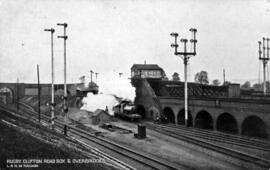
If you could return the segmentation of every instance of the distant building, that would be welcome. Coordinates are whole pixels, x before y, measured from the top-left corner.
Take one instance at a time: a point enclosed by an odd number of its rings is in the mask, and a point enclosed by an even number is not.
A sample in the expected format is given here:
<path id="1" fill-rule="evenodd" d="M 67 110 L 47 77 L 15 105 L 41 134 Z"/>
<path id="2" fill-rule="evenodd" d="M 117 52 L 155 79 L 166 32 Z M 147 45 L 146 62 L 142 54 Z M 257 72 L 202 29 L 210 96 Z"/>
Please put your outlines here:
<path id="1" fill-rule="evenodd" d="M 107 111 L 101 109 L 97 109 L 92 115 L 91 118 L 93 126 L 94 125 L 102 124 L 107 123 L 109 123 L 111 118 L 111 117 Z"/>
<path id="2" fill-rule="evenodd" d="M 93 82 L 90 82 L 89 84 L 85 86 L 85 84 L 83 83 L 77 84 L 76 91 L 77 96 L 82 97 L 86 97 L 88 92 L 92 92 L 93 94 L 97 94 L 99 90 L 99 88 L 97 84 Z"/>
<path id="3" fill-rule="evenodd" d="M 166 77 L 164 70 L 156 64 L 134 64 L 131 69 L 131 78 L 140 78 L 161 79 L 165 79 Z"/>

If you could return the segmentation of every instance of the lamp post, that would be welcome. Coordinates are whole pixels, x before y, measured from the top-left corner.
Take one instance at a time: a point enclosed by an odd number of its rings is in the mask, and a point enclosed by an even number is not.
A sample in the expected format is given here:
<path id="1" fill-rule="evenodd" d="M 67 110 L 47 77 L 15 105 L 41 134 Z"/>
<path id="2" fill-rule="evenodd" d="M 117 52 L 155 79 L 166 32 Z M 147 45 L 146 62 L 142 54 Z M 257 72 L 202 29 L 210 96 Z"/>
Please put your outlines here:
<path id="1" fill-rule="evenodd" d="M 175 49 L 174 55 L 175 53 L 176 57 L 177 55 L 182 56 L 181 58 L 183 59 L 184 63 L 184 69 L 185 87 L 184 93 L 185 111 L 185 126 L 188 126 L 188 92 L 187 75 L 187 67 L 188 61 L 190 57 L 191 56 L 195 56 L 196 54 L 196 42 L 197 44 L 196 35 L 197 29 L 193 28 L 191 28 L 190 31 L 192 32 L 193 38 L 194 39 L 190 39 L 190 43 L 194 44 L 193 45 L 193 50 L 192 52 L 188 52 L 187 49 L 187 44 L 188 40 L 186 39 L 181 39 L 180 41 L 184 43 L 184 48 L 182 52 L 179 52 L 178 49 L 179 46 L 177 42 L 178 34 L 179 33 L 173 33 L 169 34 L 173 37 L 174 37 L 174 44 L 171 44 L 171 47 Z"/>
<path id="2" fill-rule="evenodd" d="M 64 108 L 63 110 L 65 115 L 64 116 L 64 123 L 65 121 L 64 130 L 64 134 L 67 135 L 67 115 L 68 111 L 67 100 L 67 91 L 66 76 L 67 78 L 66 71 L 66 41 L 68 38 L 68 36 L 66 34 L 66 29 L 68 25 L 67 23 L 57 23 L 58 26 L 63 26 L 64 28 L 64 36 L 58 36 L 58 38 L 63 38 L 64 40 L 64 98 L 63 96 L 64 102 Z"/>
<path id="3" fill-rule="evenodd" d="M 54 63 L 53 48 L 53 35 L 55 31 L 52 27 L 51 29 L 45 29 L 43 30 L 51 33 L 51 62 L 52 76 L 51 91 L 51 105 L 50 103 L 51 107 L 51 124 L 53 130 L 54 128 L 54 118 L 55 120 L 54 113 L 54 109 L 55 105 L 54 100 Z"/>
<path id="4" fill-rule="evenodd" d="M 262 52 L 261 47 L 262 42 L 261 41 L 257 42 L 259 43 L 259 61 L 260 59 L 263 63 L 263 76 L 264 80 L 263 87 L 264 95 L 266 95 L 266 71 L 265 69 L 267 64 L 269 60 L 269 41 L 270 39 L 268 38 L 263 37 L 263 56 L 261 56 Z M 265 47 L 265 39 L 267 42 L 267 47 Z M 267 55 L 265 54 L 265 50 L 267 50 Z"/>

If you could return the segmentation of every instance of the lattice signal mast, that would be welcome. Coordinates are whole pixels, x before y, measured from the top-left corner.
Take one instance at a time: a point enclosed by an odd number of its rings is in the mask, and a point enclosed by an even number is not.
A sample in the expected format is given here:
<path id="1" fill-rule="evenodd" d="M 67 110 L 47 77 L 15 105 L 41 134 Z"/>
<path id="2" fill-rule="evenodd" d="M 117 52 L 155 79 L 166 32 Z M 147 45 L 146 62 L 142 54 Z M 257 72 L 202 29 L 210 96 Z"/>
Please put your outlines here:
<path id="1" fill-rule="evenodd" d="M 55 104 L 54 101 L 54 55 L 53 51 L 54 53 L 53 44 L 53 35 L 55 31 L 52 27 L 51 29 L 45 29 L 43 30 L 51 33 L 51 59 L 52 75 L 51 91 L 51 104 L 50 102 L 51 110 L 51 126 L 53 130 L 54 128 L 54 118 L 55 120 L 54 111 Z"/>
<path id="2" fill-rule="evenodd" d="M 262 42 L 260 41 L 258 41 L 259 45 L 259 61 L 260 59 L 263 63 L 263 76 L 264 80 L 263 87 L 264 93 L 266 96 L 266 66 L 269 60 L 269 41 L 270 39 L 268 38 L 263 37 L 263 56 L 261 55 L 262 53 L 261 46 Z M 265 47 L 265 41 L 267 41 L 267 47 Z M 265 50 L 267 50 L 267 54 L 265 54 Z"/>
<path id="3" fill-rule="evenodd" d="M 92 73 L 93 75 L 94 73 L 91 69 L 90 71 L 90 78 L 91 80 L 90 80 L 92 84 Z"/>
<path id="4" fill-rule="evenodd" d="M 63 26 L 64 30 L 64 35 L 62 36 L 58 36 L 56 37 L 64 39 L 64 95 L 63 97 L 64 101 L 64 105 L 63 103 L 64 107 L 63 109 L 64 115 L 64 123 L 65 121 L 64 130 L 64 134 L 67 135 L 67 115 L 68 111 L 67 98 L 67 85 L 66 80 L 67 74 L 66 67 L 67 69 L 66 64 L 66 41 L 68 38 L 68 36 L 66 34 L 66 29 L 68 25 L 67 23 L 57 23 L 57 26 Z"/>
<path id="5" fill-rule="evenodd" d="M 178 54 L 183 59 L 184 63 L 185 87 L 185 95 L 184 93 L 185 99 L 185 126 L 188 126 L 188 93 L 187 76 L 187 67 L 188 61 L 191 56 L 195 56 L 196 54 L 196 42 L 197 44 L 196 35 L 197 29 L 193 28 L 190 29 L 190 30 L 192 34 L 193 38 L 194 39 L 190 39 L 190 43 L 194 44 L 193 45 L 193 50 L 192 52 L 188 52 L 187 49 L 187 44 L 188 40 L 186 39 L 181 39 L 180 41 L 184 43 L 184 47 L 183 52 L 179 52 L 178 49 L 179 46 L 177 42 L 178 34 L 179 33 L 171 33 L 170 35 L 174 37 L 175 41 L 175 43 L 170 45 L 172 46 L 171 47 L 175 49 L 174 55 L 175 53 L 176 57 Z"/>

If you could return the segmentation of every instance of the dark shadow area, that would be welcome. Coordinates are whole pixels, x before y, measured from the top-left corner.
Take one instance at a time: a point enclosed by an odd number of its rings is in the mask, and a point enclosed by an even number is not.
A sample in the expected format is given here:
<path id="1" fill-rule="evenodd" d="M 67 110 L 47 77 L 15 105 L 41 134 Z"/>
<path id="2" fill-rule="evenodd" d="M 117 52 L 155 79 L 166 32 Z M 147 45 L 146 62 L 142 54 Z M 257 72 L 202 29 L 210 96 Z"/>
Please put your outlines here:
<path id="1" fill-rule="evenodd" d="M 143 105 L 137 105 L 135 111 L 135 113 L 139 114 L 140 116 L 141 114 L 142 119 L 145 119 L 146 117 L 146 113 L 145 109 Z"/>
<path id="2" fill-rule="evenodd" d="M 171 108 L 167 107 L 163 110 L 165 117 L 165 122 L 170 123 L 175 123 L 175 119 L 174 114 Z"/>
<path id="3" fill-rule="evenodd" d="M 183 125 L 185 125 L 185 110 L 183 109 L 179 111 L 178 114 L 177 119 L 178 117 L 178 124 Z M 188 126 L 193 126 L 192 117 L 191 113 L 190 112 L 189 110 L 188 113 Z"/>
<path id="4" fill-rule="evenodd" d="M 227 113 L 224 113 L 222 114 L 218 117 L 216 127 L 217 125 L 217 130 L 220 131 L 230 133 L 237 134 L 238 132 L 237 122 L 236 120 L 231 114 Z"/>
<path id="5" fill-rule="evenodd" d="M 243 121 L 242 128 L 242 135 L 257 137 L 263 138 L 267 138 L 268 136 L 266 132 L 266 126 L 263 120 L 260 118 L 256 116 L 249 116 Z"/>
<path id="6" fill-rule="evenodd" d="M 213 120 L 210 114 L 206 111 L 200 111 L 197 115 L 195 119 L 195 127 L 198 128 L 209 129 L 213 129 Z"/>
<path id="7" fill-rule="evenodd" d="M 2 87 L 0 90 L 0 103 L 6 104 L 10 104 L 13 103 L 14 99 L 13 95 L 14 96 L 13 92 L 10 88 L 6 87 Z"/>

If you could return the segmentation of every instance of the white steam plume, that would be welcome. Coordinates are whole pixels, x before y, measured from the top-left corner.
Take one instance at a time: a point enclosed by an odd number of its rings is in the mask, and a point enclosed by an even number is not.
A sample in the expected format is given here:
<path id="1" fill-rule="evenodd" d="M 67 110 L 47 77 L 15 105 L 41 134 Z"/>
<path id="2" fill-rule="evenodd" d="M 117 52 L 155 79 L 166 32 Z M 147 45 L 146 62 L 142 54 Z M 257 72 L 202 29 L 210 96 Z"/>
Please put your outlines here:
<path id="1" fill-rule="evenodd" d="M 93 93 L 88 93 L 87 97 L 84 98 L 82 102 L 83 102 L 82 110 L 86 110 L 92 112 L 93 112 L 97 109 L 104 109 L 107 107 L 110 114 L 110 115 L 114 115 L 113 114 L 112 108 L 119 103 L 118 97 L 119 98 L 123 100 L 129 100 L 133 102 L 135 97 L 135 88 L 131 86 L 130 79 L 128 79 L 128 77 L 123 75 L 120 77 L 118 73 L 114 72 L 115 73 L 111 74 L 109 79 L 99 78 L 98 78 L 97 82 L 99 86 L 99 94 L 95 95 L 91 94 Z M 94 79 L 92 80 L 96 82 L 96 78 L 92 78 Z"/>
<path id="2" fill-rule="evenodd" d="M 114 96 L 105 94 L 99 94 L 95 95 L 91 93 L 89 93 L 88 92 L 87 97 L 83 98 L 82 103 L 83 103 L 83 107 L 82 105 L 81 110 L 86 110 L 92 112 L 93 112 L 97 109 L 101 109 L 105 110 L 107 108 L 110 115 L 113 115 L 113 106 L 117 105 L 118 102 Z"/>

